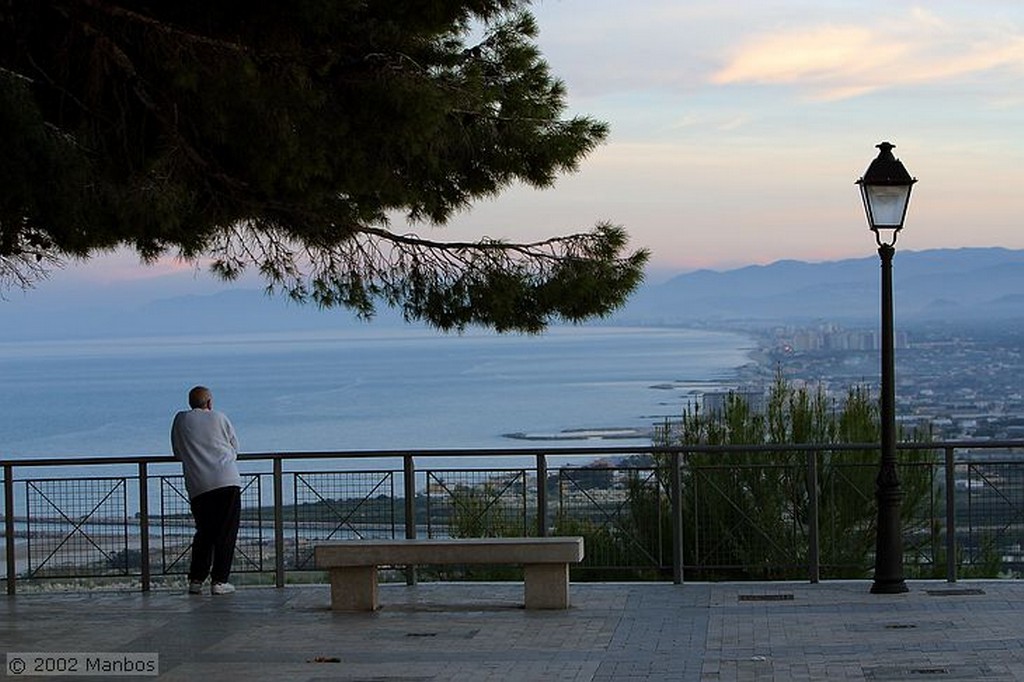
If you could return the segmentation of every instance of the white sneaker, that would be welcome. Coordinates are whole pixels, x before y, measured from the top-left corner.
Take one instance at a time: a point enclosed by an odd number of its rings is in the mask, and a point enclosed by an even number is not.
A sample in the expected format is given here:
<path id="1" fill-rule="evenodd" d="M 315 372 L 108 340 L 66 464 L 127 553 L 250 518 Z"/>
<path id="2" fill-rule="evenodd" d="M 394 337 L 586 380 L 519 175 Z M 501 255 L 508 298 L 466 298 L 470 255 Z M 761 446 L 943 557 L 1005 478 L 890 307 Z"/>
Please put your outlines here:
<path id="1" fill-rule="evenodd" d="M 203 582 L 194 581 L 190 581 L 188 588 L 188 593 L 191 595 L 197 595 L 202 593 Z"/>
<path id="2" fill-rule="evenodd" d="M 231 583 L 224 582 L 220 583 L 211 583 L 211 595 L 224 595 L 233 593 L 237 590 Z"/>

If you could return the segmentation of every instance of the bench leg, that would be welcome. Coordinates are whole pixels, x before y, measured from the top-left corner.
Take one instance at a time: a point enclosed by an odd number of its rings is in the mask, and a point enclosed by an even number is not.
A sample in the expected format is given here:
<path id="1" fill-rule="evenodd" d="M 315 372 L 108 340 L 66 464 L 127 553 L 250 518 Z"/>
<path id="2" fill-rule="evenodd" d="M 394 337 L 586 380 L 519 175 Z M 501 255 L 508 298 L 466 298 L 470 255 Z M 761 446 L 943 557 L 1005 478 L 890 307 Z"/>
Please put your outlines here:
<path id="1" fill-rule="evenodd" d="M 526 609 L 569 609 L 569 568 L 567 564 L 524 564 L 525 600 Z"/>
<path id="2" fill-rule="evenodd" d="M 334 567 L 330 569 L 331 589 L 331 606 L 333 610 L 342 611 L 374 611 L 379 608 L 378 597 L 377 566 Z"/>

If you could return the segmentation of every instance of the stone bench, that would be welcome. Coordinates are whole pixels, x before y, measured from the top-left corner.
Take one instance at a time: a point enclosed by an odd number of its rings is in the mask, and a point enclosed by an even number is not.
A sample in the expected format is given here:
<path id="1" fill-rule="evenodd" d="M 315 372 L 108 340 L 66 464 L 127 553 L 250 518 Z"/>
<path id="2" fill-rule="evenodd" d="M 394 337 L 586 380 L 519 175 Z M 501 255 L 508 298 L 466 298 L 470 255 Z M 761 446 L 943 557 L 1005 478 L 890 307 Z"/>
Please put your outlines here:
<path id="1" fill-rule="evenodd" d="M 584 557 L 583 537 L 546 537 L 541 538 L 417 539 L 344 541 L 318 544 L 313 548 L 316 568 L 330 571 L 332 609 L 346 611 L 373 611 L 379 608 L 377 570 L 379 566 L 392 566 L 464 564 L 514 564 L 524 566 L 525 603 L 526 609 L 565 609 L 569 607 L 569 563 L 579 563 Z"/>

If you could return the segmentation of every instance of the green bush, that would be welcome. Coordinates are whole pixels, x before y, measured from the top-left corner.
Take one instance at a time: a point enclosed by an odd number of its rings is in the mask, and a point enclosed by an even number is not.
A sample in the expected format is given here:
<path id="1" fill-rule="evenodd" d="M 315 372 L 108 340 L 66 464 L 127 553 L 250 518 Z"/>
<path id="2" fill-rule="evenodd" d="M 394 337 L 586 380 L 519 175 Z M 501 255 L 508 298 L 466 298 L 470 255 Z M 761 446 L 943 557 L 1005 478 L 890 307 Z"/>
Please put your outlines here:
<path id="1" fill-rule="evenodd" d="M 657 443 L 664 445 L 746 445 L 769 446 L 767 450 L 686 454 L 683 467 L 684 564 L 702 568 L 698 573 L 703 579 L 796 579 L 808 577 L 810 491 L 808 453 L 770 449 L 771 445 L 879 443 L 878 405 L 863 388 L 851 388 L 842 402 L 829 399 L 822 388 L 793 387 L 779 372 L 761 412 L 753 409 L 739 395 L 729 395 L 722 413 L 703 414 L 696 408 L 688 409 L 678 424 L 667 424 L 658 432 Z M 825 450 L 809 455 L 816 458 L 818 495 L 820 559 L 823 577 L 860 578 L 869 574 L 874 548 L 876 513 L 874 500 L 879 451 Z M 931 544 L 931 518 L 921 519 L 931 499 L 934 454 L 928 451 L 898 452 L 903 491 L 902 516 L 908 536 L 925 538 L 925 545 Z"/>

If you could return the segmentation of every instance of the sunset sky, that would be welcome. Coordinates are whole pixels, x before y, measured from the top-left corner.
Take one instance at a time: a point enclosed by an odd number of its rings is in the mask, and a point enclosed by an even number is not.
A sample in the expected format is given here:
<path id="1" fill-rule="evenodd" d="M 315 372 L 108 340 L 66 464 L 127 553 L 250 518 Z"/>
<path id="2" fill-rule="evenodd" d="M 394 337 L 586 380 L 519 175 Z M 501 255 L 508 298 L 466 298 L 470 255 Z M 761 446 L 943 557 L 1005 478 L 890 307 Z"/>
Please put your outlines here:
<path id="1" fill-rule="evenodd" d="M 875 156 L 877 143 L 889 140 L 912 175 L 918 178 L 899 249 L 973 246 L 1024 247 L 1024 4 L 1016 0 L 928 1 L 746 0 L 724 3 L 717 0 L 539 0 L 534 4 L 542 48 L 553 70 L 569 86 L 571 113 L 586 113 L 611 124 L 611 137 L 578 171 L 543 193 L 516 187 L 460 216 L 447 228 L 407 228 L 433 238 L 503 237 L 522 241 L 587 229 L 603 219 L 626 226 L 636 245 L 651 248 L 655 270 L 721 269 L 785 259 L 818 261 L 870 255 L 875 250 L 854 183 Z M 126 274 L 136 267 L 134 257 L 94 262 L 88 271 Z"/>

